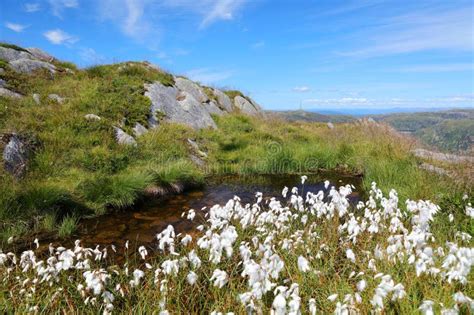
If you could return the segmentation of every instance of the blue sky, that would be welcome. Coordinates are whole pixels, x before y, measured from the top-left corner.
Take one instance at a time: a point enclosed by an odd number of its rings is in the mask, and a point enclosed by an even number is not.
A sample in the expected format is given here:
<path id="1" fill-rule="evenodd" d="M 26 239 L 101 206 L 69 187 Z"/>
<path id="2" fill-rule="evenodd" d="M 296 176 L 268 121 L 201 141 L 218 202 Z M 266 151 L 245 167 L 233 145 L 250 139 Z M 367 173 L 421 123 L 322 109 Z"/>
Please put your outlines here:
<path id="1" fill-rule="evenodd" d="M 250 95 L 267 109 L 328 108 L 422 107 L 426 108 L 447 107 L 474 107 L 474 94 L 473 29 L 474 9 L 472 1 L 456 0 L 445 1 L 365 0 L 351 1 L 321 0 L 111 0 L 0 0 L 0 39 L 27 47 L 39 47 L 61 59 L 72 61 L 81 66 L 130 60 L 148 60 L 176 74 L 182 74 L 212 86 L 239 89 Z"/>

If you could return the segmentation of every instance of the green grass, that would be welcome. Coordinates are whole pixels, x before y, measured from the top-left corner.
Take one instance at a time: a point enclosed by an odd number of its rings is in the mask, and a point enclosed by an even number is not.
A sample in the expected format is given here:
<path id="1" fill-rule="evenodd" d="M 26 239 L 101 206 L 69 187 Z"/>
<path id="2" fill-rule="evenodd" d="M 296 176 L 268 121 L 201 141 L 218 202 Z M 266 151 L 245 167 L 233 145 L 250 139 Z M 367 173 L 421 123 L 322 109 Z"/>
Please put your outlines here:
<path id="1" fill-rule="evenodd" d="M 146 126 L 151 101 L 144 96 L 144 83 L 158 81 L 168 86 L 175 83 L 171 74 L 152 68 L 147 63 L 128 62 L 112 65 L 100 65 L 81 70 L 68 63 L 57 64 L 75 70 L 74 74 L 59 72 L 53 77 L 46 71 L 39 71 L 30 76 L 16 73 L 8 69 L 0 77 L 6 80 L 9 88 L 27 96 L 18 101 L 0 97 L 0 133 L 16 132 L 28 138 L 34 148 L 25 178 L 19 181 L 0 171 L 0 184 L 3 193 L 0 197 L 0 226 L 9 229 L 17 223 L 33 229 L 37 220 L 54 213 L 58 219 L 70 214 L 79 218 L 84 215 L 101 214 L 112 209 L 123 209 L 133 205 L 147 187 L 172 184 L 177 182 L 198 185 L 202 184 L 206 175 L 237 174 L 307 173 L 325 169 L 364 175 L 364 185 L 367 189 L 375 180 L 386 193 L 393 188 L 398 190 L 401 197 L 422 198 L 441 200 L 461 191 L 472 191 L 472 185 L 454 185 L 451 180 L 428 174 L 417 167 L 421 162 L 410 154 L 413 144 L 402 137 L 397 137 L 384 127 L 339 124 L 332 131 L 323 123 L 286 122 L 271 117 L 261 118 L 235 114 L 214 117 L 219 129 L 197 131 L 187 127 L 163 122 L 160 126 L 139 138 L 137 147 L 126 147 L 116 144 L 113 126 L 119 126 L 131 135 L 136 122 Z M 192 162 L 190 155 L 194 153 L 187 143 L 188 138 L 197 139 L 201 150 L 207 152 L 206 167 L 202 170 Z M 46 95 L 56 93 L 67 100 L 61 105 L 49 100 Z M 88 121 L 83 117 L 87 114 L 96 114 L 102 118 L 98 121 Z M 41 95 L 42 103 L 38 106 L 31 97 L 34 92 Z M 243 93 L 232 90 L 225 93 L 232 98 Z M 205 88 L 206 93 L 213 94 L 209 88 Z"/>
<path id="2" fill-rule="evenodd" d="M 67 216 L 65 217 L 64 217 L 58 229 L 58 235 L 61 237 L 67 237 L 73 234 L 77 227 L 78 222 L 78 218 L 74 216 Z"/>

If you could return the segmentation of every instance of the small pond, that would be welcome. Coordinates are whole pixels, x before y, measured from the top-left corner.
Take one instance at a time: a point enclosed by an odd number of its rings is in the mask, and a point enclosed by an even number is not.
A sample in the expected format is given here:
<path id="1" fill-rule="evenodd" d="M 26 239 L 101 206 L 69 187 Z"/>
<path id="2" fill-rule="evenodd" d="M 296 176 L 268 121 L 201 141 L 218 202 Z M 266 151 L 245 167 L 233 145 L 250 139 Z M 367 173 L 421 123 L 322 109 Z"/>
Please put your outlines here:
<path id="1" fill-rule="evenodd" d="M 207 183 L 204 187 L 186 192 L 178 195 L 171 195 L 166 197 L 143 201 L 126 211 L 118 211 L 94 218 L 82 220 L 78 232 L 74 237 L 82 240 L 83 244 L 88 246 L 113 244 L 118 245 L 123 245 L 125 241 L 129 239 L 131 245 L 149 244 L 155 240 L 155 236 L 170 224 L 174 226 L 177 233 L 194 231 L 194 226 L 201 223 L 204 212 L 200 210 L 205 207 L 209 208 L 216 204 L 224 205 L 227 201 L 235 196 L 240 196 L 242 203 L 255 203 L 255 192 L 262 192 L 264 198 L 276 197 L 281 199 L 281 192 L 284 186 L 293 187 L 298 187 L 300 192 L 305 191 L 317 192 L 324 189 L 324 181 L 329 180 L 332 185 L 337 187 L 348 184 L 353 184 L 356 188 L 350 198 L 351 202 L 355 203 L 360 199 L 359 194 L 362 190 L 362 181 L 360 177 L 349 176 L 331 172 L 310 175 L 302 188 L 300 176 L 296 175 L 261 175 L 248 177 L 230 176 L 222 176 L 207 179 Z M 197 216 L 194 221 L 181 218 L 182 212 L 190 209 L 196 210 Z"/>

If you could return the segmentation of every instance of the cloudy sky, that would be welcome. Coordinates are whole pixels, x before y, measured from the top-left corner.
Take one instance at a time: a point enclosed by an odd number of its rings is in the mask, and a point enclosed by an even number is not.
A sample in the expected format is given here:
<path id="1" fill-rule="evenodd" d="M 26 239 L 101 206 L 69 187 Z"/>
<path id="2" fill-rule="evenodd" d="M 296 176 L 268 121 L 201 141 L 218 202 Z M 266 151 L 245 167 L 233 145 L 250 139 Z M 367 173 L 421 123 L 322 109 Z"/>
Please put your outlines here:
<path id="1" fill-rule="evenodd" d="M 0 0 L 0 40 L 28 47 L 39 47 L 62 59 L 72 61 L 84 67 L 96 64 L 132 60 L 148 60 L 176 74 L 182 74 L 206 84 L 219 87 L 240 89 L 253 97 L 267 109 L 327 108 L 414 107 L 474 107 L 474 94 L 473 29 L 474 9 L 472 0 L 409 0 L 363 0 L 351 1 L 323 0 L 38 0 Z"/>

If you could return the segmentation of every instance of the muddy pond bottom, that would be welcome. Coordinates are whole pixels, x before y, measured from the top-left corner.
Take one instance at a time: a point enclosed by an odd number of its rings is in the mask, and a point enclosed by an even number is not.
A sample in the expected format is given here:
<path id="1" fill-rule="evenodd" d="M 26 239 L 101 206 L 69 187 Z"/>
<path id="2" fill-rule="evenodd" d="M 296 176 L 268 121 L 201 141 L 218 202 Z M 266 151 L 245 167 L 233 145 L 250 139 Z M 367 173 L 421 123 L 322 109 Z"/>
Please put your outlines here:
<path id="1" fill-rule="evenodd" d="M 74 237 L 82 240 L 83 245 L 89 246 L 102 245 L 123 245 L 128 239 L 131 246 L 150 244 L 156 239 L 156 234 L 172 224 L 177 233 L 184 232 L 193 234 L 196 226 L 204 222 L 204 213 L 211 207 L 217 204 L 224 205 L 235 196 L 240 197 L 243 204 L 256 202 L 255 192 L 262 192 L 264 200 L 273 197 L 282 200 L 281 192 L 284 187 L 298 187 L 300 193 L 310 191 L 316 193 L 321 190 L 326 191 L 324 187 L 324 181 L 329 180 L 332 186 L 338 187 L 349 183 L 355 186 L 354 192 L 349 196 L 351 204 L 359 201 L 362 190 L 361 178 L 329 172 L 325 173 L 309 175 L 307 181 L 302 186 L 300 175 L 261 175 L 248 177 L 234 176 L 224 176 L 209 178 L 205 186 L 199 189 L 188 191 L 178 195 L 173 195 L 157 199 L 143 201 L 130 209 L 110 213 L 94 218 L 82 220 L 78 232 Z M 196 218 L 192 221 L 182 217 L 183 212 L 193 208 L 196 212 Z"/>

